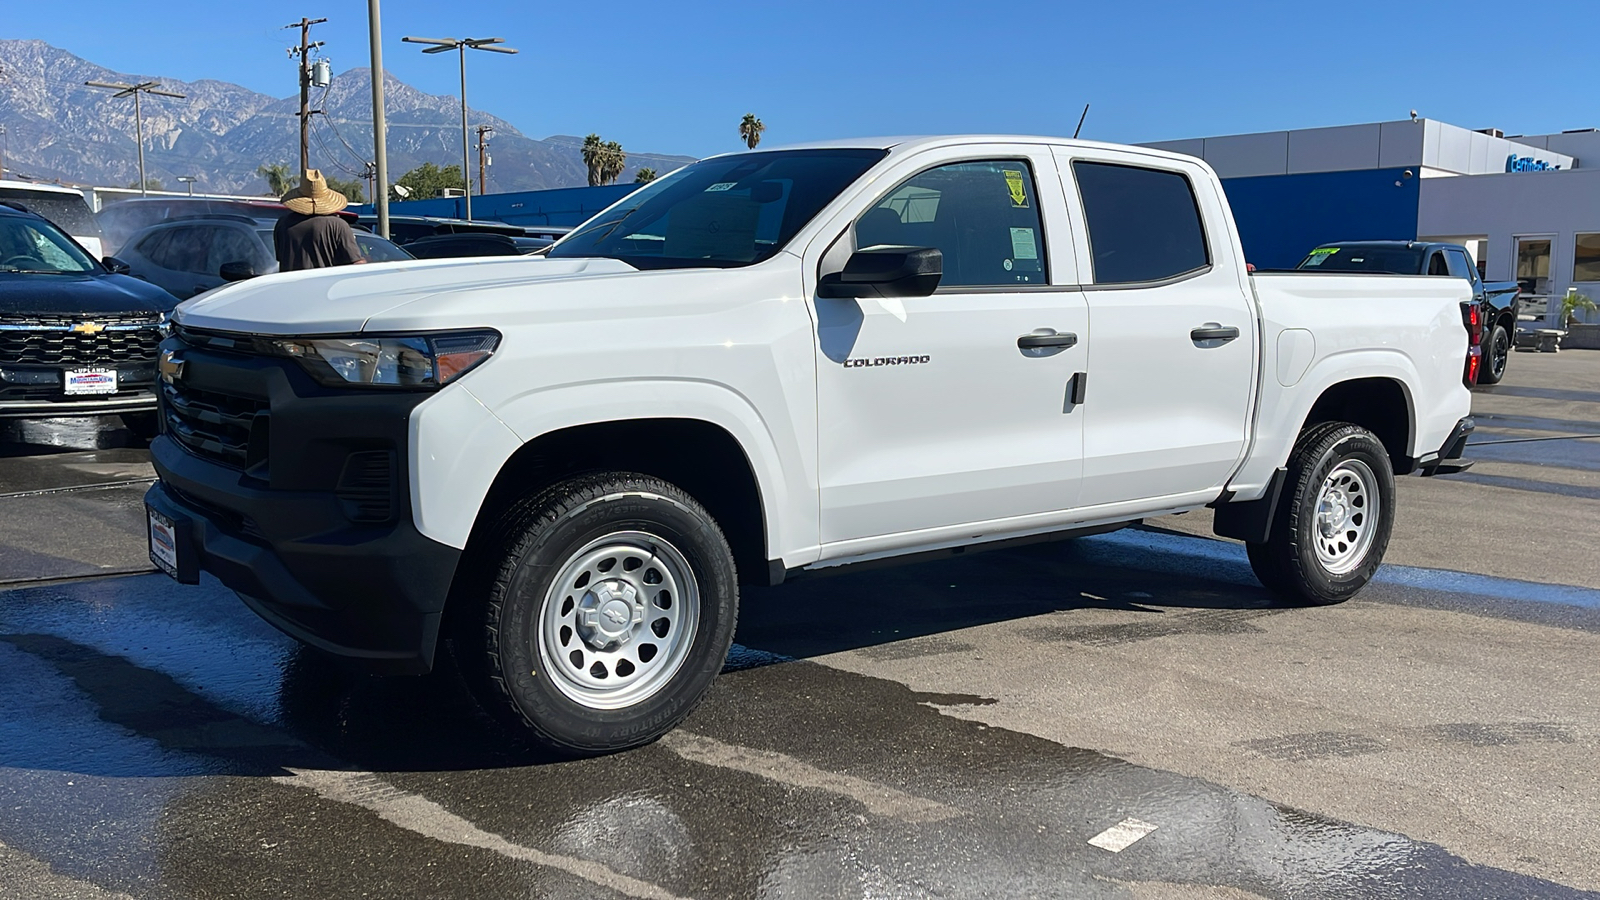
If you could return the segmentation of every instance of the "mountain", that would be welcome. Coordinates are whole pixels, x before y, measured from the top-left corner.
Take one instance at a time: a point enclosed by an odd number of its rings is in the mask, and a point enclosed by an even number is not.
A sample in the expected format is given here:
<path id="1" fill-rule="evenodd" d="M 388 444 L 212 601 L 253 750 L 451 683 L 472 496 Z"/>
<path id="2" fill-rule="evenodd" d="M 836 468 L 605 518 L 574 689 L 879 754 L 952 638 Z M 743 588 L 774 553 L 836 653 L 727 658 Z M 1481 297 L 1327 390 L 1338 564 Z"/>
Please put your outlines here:
<path id="1" fill-rule="evenodd" d="M 84 81 L 128 82 L 159 81 L 164 89 L 186 95 L 185 99 L 145 96 L 142 100 L 147 175 L 174 189 L 179 175 L 196 177 L 196 191 L 255 194 L 267 191 L 256 169 L 263 164 L 283 163 L 293 169 L 298 161 L 298 96 L 279 99 L 222 81 L 185 82 L 153 75 L 114 72 L 38 40 L 0 40 L 0 123 L 6 129 L 5 169 L 34 179 L 119 187 L 138 181 L 133 102 L 129 98 L 114 99 L 109 91 L 86 87 Z M 386 73 L 385 86 L 390 179 L 426 161 L 445 166 L 460 163 L 460 98 L 423 93 Z M 314 117 L 310 151 L 311 165 L 342 179 L 358 178 L 372 150 L 371 70 L 359 67 L 337 75 L 326 90 L 313 89 L 311 106 L 325 113 Z M 588 183 L 579 150 L 582 139 L 562 136 L 539 140 L 527 137 L 505 120 L 471 109 L 470 125 L 491 125 L 489 187 L 494 192 L 580 186 Z M 631 181 L 638 168 L 647 165 L 663 173 L 693 160 L 689 157 L 630 152 L 622 181 Z M 475 146 L 471 157 L 472 179 L 478 178 Z"/>

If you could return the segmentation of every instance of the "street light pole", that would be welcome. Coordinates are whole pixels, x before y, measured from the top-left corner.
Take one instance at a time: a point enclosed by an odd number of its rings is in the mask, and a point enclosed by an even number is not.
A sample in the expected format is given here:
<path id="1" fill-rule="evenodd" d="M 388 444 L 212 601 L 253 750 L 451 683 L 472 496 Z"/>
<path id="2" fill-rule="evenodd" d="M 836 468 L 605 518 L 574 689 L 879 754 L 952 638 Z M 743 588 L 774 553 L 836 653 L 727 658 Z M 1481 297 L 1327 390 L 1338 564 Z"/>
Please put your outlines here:
<path id="1" fill-rule="evenodd" d="M 466 38 L 434 39 L 411 37 L 401 38 L 405 42 L 433 45 L 422 51 L 428 54 L 440 53 L 453 49 L 459 50 L 460 58 L 461 99 L 462 170 L 465 188 L 465 216 L 469 221 L 472 217 L 471 204 L 470 154 L 468 131 L 468 110 L 466 92 L 465 49 L 472 49 L 511 54 L 517 54 L 517 50 L 496 45 L 503 43 L 504 38 Z"/>
<path id="2" fill-rule="evenodd" d="M 132 95 L 134 99 L 136 119 L 136 139 L 138 147 L 138 155 L 139 185 L 141 196 L 147 196 L 147 185 L 142 134 L 142 109 L 139 95 L 148 93 L 154 95 L 185 99 L 186 95 L 159 89 L 159 83 L 153 81 L 134 84 L 88 81 L 83 84 L 88 86 L 114 90 L 113 99 Z"/>

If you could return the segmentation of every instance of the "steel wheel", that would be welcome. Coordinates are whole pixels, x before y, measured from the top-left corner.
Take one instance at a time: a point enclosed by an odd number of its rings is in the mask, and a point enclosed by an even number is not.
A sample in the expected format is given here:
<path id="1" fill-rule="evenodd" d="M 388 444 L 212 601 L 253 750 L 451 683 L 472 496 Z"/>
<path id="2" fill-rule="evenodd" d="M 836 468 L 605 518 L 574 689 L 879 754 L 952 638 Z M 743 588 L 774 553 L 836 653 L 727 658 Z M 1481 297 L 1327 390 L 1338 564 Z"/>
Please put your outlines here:
<path id="1" fill-rule="evenodd" d="M 570 555 L 541 603 L 536 651 L 553 677 L 549 680 L 564 696 L 585 707 L 600 710 L 621 709 L 638 703 L 659 691 L 681 667 L 691 648 L 699 623 L 700 595 L 692 568 L 679 550 L 663 538 L 640 531 L 620 531 L 597 538 Z"/>
<path id="2" fill-rule="evenodd" d="M 1344 575 L 1363 563 L 1377 533 L 1381 501 L 1375 489 L 1376 475 L 1362 459 L 1347 459 L 1332 470 L 1324 480 L 1318 496 L 1314 526 L 1314 541 L 1318 559 L 1331 575 Z"/>

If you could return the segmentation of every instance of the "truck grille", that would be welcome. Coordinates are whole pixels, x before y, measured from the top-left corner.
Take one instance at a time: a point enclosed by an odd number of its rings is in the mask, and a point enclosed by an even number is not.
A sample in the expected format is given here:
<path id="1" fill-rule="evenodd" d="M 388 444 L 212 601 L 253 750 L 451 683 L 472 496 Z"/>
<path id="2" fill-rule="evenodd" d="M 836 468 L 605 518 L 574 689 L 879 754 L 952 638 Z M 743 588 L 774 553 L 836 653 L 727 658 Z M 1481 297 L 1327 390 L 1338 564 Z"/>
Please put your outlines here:
<path id="1" fill-rule="evenodd" d="M 161 339 L 159 316 L 133 315 L 86 317 L 66 317 L 0 316 L 0 363 L 56 365 L 98 365 L 153 361 L 157 358 Z"/>
<path id="2" fill-rule="evenodd" d="M 196 455 L 237 469 L 246 469 L 266 460 L 269 418 L 267 401 L 196 389 L 184 384 L 161 384 L 166 435 Z"/>

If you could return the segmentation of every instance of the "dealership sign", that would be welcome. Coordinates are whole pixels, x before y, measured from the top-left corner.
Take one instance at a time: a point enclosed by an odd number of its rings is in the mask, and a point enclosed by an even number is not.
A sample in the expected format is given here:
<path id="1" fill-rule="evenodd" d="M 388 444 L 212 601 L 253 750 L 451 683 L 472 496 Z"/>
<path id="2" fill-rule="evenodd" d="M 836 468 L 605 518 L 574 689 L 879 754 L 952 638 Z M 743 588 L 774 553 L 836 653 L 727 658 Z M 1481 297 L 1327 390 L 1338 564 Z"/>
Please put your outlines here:
<path id="1" fill-rule="evenodd" d="M 1520 157 L 1512 154 L 1507 157 L 1505 171 L 1509 173 L 1514 172 L 1545 171 L 1552 171 L 1561 169 L 1559 165 L 1549 163 L 1543 160 L 1537 160 L 1532 157 Z"/>

